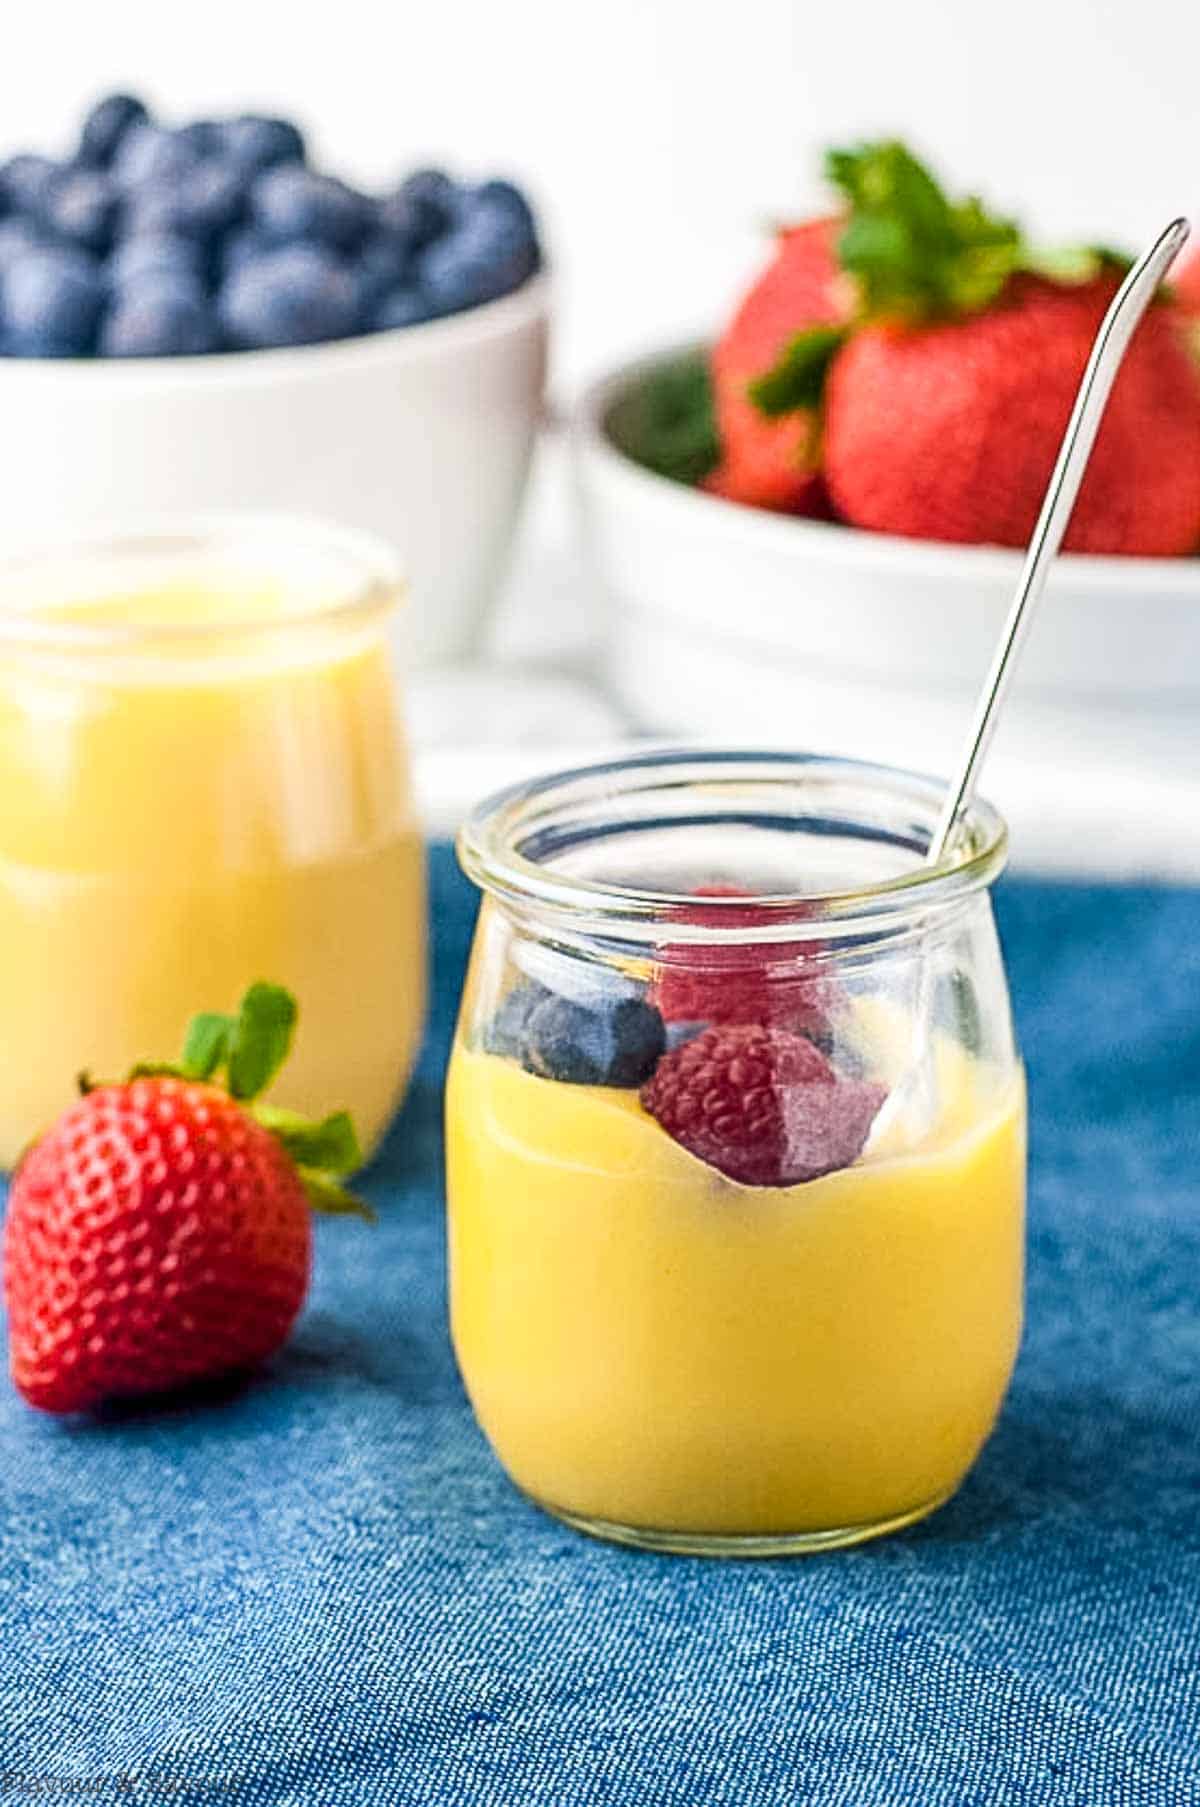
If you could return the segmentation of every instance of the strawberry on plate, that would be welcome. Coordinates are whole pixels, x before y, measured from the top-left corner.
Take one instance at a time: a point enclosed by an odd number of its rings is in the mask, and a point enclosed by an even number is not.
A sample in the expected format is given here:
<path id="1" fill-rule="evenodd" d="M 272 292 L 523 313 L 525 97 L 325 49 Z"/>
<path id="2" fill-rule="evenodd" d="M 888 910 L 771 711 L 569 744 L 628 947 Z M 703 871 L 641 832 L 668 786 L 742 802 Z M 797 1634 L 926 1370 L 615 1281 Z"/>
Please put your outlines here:
<path id="1" fill-rule="evenodd" d="M 819 418 L 823 479 L 836 515 L 854 526 L 907 537 L 1020 546 L 1030 537 L 1096 331 L 1118 286 L 1124 261 L 1099 248 L 1047 256 L 1034 250 L 1013 222 L 992 215 L 974 197 L 953 201 L 903 145 L 888 141 L 830 153 L 826 168 L 847 206 L 832 251 L 855 300 L 840 324 L 814 323 L 806 307 L 797 307 L 795 330 L 773 361 L 748 382 L 748 397 L 771 425 L 811 435 Z M 1186 267 L 1176 288 L 1162 291 L 1135 335 L 1111 397 L 1065 541 L 1068 550 L 1156 557 L 1187 554 L 1200 545 L 1200 370 L 1193 303 L 1184 305 L 1192 278 Z"/>
<path id="2" fill-rule="evenodd" d="M 703 486 L 733 501 L 804 514 L 827 514 L 828 503 L 816 463 L 815 416 L 802 409 L 771 419 L 752 401 L 751 384 L 775 363 L 798 332 L 843 324 L 851 315 L 854 289 L 840 269 L 834 252 L 841 222 L 823 218 L 780 231 L 773 260 L 746 295 L 712 352 L 710 375 L 722 458 Z"/>
<path id="3" fill-rule="evenodd" d="M 109 1399 L 160 1392 L 252 1367 L 285 1342 L 306 1295 L 311 1267 L 310 1209 L 371 1215 L 340 1183 L 361 1161 L 351 1120 L 342 1112 L 317 1123 L 256 1100 L 287 1056 L 296 1019 L 295 1001 L 278 986 L 252 986 L 236 1018 L 207 1014 L 193 1020 L 180 1065 L 138 1067 L 124 1083 L 96 1085 L 81 1079 L 82 1096 L 26 1154 L 13 1178 L 4 1230 L 4 1286 L 10 1325 L 10 1363 L 14 1384 L 30 1404 L 55 1414 L 88 1410 Z"/>

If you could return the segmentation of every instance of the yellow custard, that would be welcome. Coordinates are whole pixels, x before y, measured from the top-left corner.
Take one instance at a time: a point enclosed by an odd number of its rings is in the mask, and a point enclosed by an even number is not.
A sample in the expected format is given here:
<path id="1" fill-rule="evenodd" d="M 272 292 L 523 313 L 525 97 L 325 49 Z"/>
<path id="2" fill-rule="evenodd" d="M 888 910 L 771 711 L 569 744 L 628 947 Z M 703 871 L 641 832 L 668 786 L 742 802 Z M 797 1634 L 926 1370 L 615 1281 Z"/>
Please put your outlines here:
<path id="1" fill-rule="evenodd" d="M 0 642 L 0 1165 L 11 1165 L 24 1145 L 69 1101 L 77 1069 L 118 1076 L 137 1058 L 174 1056 L 188 1018 L 198 1008 L 229 1009 L 256 978 L 277 979 L 295 992 L 301 1009 L 299 1040 L 277 1094 L 282 1102 L 313 1112 L 348 1106 L 367 1145 L 376 1140 L 398 1101 L 418 1043 L 424 1003 L 424 872 L 383 628 L 290 617 L 288 593 L 257 578 L 146 589 L 42 609 L 46 627 L 128 630 L 128 645 Z"/>
<path id="2" fill-rule="evenodd" d="M 452 1329 L 458 1358 L 479 1422 L 514 1481 L 548 1508 L 613 1527 L 746 1537 L 878 1529 L 933 1507 L 958 1485 L 992 1427 L 1016 1356 L 1022 1313 L 1025 1108 L 1019 1080 L 997 1090 L 958 1050 L 941 1052 L 941 1113 L 917 1147 L 889 1155 L 885 1144 L 857 1166 L 790 1188 L 748 1188 L 727 1180 L 672 1141 L 629 1092 L 551 1083 L 504 1059 L 458 1046 L 446 1090 Z"/>

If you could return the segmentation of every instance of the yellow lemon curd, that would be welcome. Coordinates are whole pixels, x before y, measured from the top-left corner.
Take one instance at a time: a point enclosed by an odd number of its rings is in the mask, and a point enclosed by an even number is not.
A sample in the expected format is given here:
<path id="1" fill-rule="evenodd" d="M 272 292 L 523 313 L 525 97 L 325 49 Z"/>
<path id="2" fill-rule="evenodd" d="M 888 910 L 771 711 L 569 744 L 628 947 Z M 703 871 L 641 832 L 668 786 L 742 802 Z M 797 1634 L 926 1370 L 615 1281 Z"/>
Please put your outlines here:
<path id="1" fill-rule="evenodd" d="M 585 1523 L 705 1537 L 789 1537 L 853 1541 L 927 1512 L 957 1487 L 991 1429 L 1013 1366 L 1022 1322 L 1025 1111 L 1020 1075 L 1000 1085 L 957 1048 L 938 1049 L 940 1108 L 916 1146 L 906 1146 L 903 1124 L 884 1130 L 861 1164 L 800 1185 L 754 1189 L 729 1181 L 676 1144 L 642 1108 L 636 1093 L 550 1082 L 504 1059 L 458 1045 L 446 1091 L 451 1307 L 455 1349 L 478 1420 L 514 1481 L 543 1505 Z"/>
<path id="2" fill-rule="evenodd" d="M 387 652 L 381 629 L 291 619 L 285 589 L 233 578 L 66 602 L 40 611 L 46 625 L 130 630 L 128 648 L 0 643 L 0 1165 L 8 1165 L 70 1099 L 77 1070 L 118 1077 L 136 1058 L 173 1058 L 195 1009 L 232 1009 L 248 983 L 270 977 L 295 992 L 302 1010 L 297 1045 L 277 1093 L 279 1101 L 311 1113 L 349 1107 L 368 1146 L 377 1139 L 399 1099 L 417 1045 L 424 1005 L 424 872 Z"/>

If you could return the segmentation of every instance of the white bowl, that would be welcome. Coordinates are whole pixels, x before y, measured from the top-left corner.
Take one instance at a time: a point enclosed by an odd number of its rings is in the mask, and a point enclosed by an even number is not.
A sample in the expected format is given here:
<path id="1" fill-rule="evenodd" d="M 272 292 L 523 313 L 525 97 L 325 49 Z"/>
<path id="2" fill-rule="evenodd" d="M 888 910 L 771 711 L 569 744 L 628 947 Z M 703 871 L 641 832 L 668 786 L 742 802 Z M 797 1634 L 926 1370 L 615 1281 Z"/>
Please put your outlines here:
<path id="1" fill-rule="evenodd" d="M 244 508 L 329 518 L 379 535 L 396 547 L 411 588 L 403 648 L 410 663 L 431 664 L 469 651 L 509 549 L 528 470 L 543 397 L 548 333 L 548 287 L 543 276 L 500 300 L 440 321 L 313 347 L 186 358 L 69 361 L 0 360 L 0 535 L 12 545 L 53 532 L 71 534 L 115 518 Z"/>
<path id="2" fill-rule="evenodd" d="M 956 706 L 977 694 L 1022 567 L 1019 552 L 902 539 L 745 507 L 664 479 L 640 467 L 614 445 L 605 424 L 616 401 L 656 366 L 700 349 L 684 345 L 626 365 L 591 387 L 580 404 L 574 424 L 578 474 L 588 538 L 611 602 L 610 641 L 615 684 L 642 727 L 663 733 L 780 733 L 809 744 L 797 714 L 806 686 L 846 699 L 903 694 L 912 710 Z M 1027 704 L 1060 714 L 1065 709 L 1183 710 L 1200 700 L 1200 559 L 1156 560 L 1067 555 L 1057 562 L 1020 666 L 1020 691 Z"/>

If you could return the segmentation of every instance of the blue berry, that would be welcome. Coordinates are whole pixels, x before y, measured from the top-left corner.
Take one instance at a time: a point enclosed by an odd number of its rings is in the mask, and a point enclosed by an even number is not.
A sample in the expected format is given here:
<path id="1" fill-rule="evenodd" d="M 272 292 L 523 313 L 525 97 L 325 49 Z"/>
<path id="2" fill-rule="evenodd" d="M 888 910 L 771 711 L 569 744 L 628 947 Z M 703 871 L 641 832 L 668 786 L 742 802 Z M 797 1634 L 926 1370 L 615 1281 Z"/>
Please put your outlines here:
<path id="1" fill-rule="evenodd" d="M 11 351 L 20 356 L 79 356 L 90 352 L 105 293 L 97 264 L 82 251 L 69 247 L 49 246 L 32 251 L 12 262 L 4 273 L 2 286 L 5 338 Z"/>
<path id="2" fill-rule="evenodd" d="M 157 275 L 173 277 L 183 282 L 201 282 L 204 272 L 203 250 L 194 239 L 166 232 L 145 232 L 128 237 L 115 247 L 106 264 L 106 273 L 111 286 L 117 289 L 132 287 L 144 278 Z"/>
<path id="3" fill-rule="evenodd" d="M 102 327 L 99 348 L 103 356 L 119 357 L 201 355 L 220 349 L 220 334 L 215 314 L 199 284 L 161 275 L 144 278 L 140 284 L 119 296 Z"/>
<path id="4" fill-rule="evenodd" d="M 462 222 L 422 253 L 419 270 L 420 285 L 437 313 L 451 313 L 492 300 L 515 289 L 537 270 L 539 259 L 536 241 L 506 209 L 493 205 L 477 204 L 464 216 Z"/>
<path id="5" fill-rule="evenodd" d="M 381 224 L 392 230 L 401 231 L 410 236 L 413 249 L 423 248 L 448 229 L 455 217 L 460 191 L 457 184 L 441 169 L 429 168 L 413 172 L 388 196 L 380 203 Z"/>
<path id="6" fill-rule="evenodd" d="M 370 307 L 385 294 L 402 286 L 410 273 L 412 262 L 411 252 L 403 242 L 384 232 L 375 232 L 361 247 L 355 261 L 364 301 Z"/>
<path id="7" fill-rule="evenodd" d="M 176 134 L 180 141 L 202 159 L 220 155 L 223 147 L 223 126 L 221 122 L 209 119 L 197 119 L 177 128 Z"/>
<path id="8" fill-rule="evenodd" d="M 268 170 L 257 179 L 251 197 L 252 218 L 264 236 L 278 245 L 301 241 L 326 245 L 336 250 L 348 250 L 361 243 L 372 222 L 372 207 L 366 198 L 335 178 L 319 175 L 291 163 Z"/>
<path id="9" fill-rule="evenodd" d="M 22 153 L 9 158 L 0 168 L 0 189 L 6 196 L 13 211 L 25 214 L 34 219 L 43 220 L 53 191 L 62 174 L 62 166 L 53 159 L 36 153 Z"/>
<path id="10" fill-rule="evenodd" d="M 349 336 L 362 326 L 361 299 L 357 283 L 345 265 L 326 250 L 310 245 L 290 245 L 248 260 L 223 283 L 219 304 L 221 319 L 231 343 L 244 348 L 299 345 Z"/>
<path id="11" fill-rule="evenodd" d="M 93 251 L 105 252 L 112 240 L 120 212 L 120 194 L 107 174 L 99 170 L 82 169 L 69 172 L 50 190 L 44 213 L 47 224 L 58 237 L 80 244 Z"/>
<path id="12" fill-rule="evenodd" d="M 665 1031 L 660 1013 L 642 998 L 616 995 L 589 1006 L 557 995 L 535 981 L 519 983 L 503 1002 L 484 1040 L 489 1051 L 520 1059 L 529 1072 L 565 1083 L 635 1088 L 649 1078 L 666 1048 Z"/>
<path id="13" fill-rule="evenodd" d="M 19 216 L 14 216 L 0 221 L 0 272 L 18 258 L 44 246 L 46 242 L 45 236 L 38 227 L 26 218 Z"/>
<path id="14" fill-rule="evenodd" d="M 114 93 L 96 102 L 85 117 L 80 138 L 78 161 L 84 165 L 103 168 L 108 166 L 125 136 L 132 127 L 149 121 L 148 110 L 140 99 L 129 94 Z"/>
<path id="15" fill-rule="evenodd" d="M 250 261 L 266 256 L 275 248 L 266 242 L 253 226 L 243 225 L 232 230 L 222 240 L 219 251 L 219 275 L 222 281 L 227 280 Z"/>
<path id="16" fill-rule="evenodd" d="M 485 1051 L 521 1060 L 524 1058 L 526 1033 L 531 1015 L 540 1004 L 555 995 L 536 981 L 521 981 L 508 992 L 486 1029 L 484 1036 Z"/>
<path id="17" fill-rule="evenodd" d="M 246 193 L 245 173 L 229 159 L 212 159 L 194 164 L 173 177 L 146 182 L 133 197 L 129 212 L 129 228 L 135 232 L 169 232 L 202 239 L 225 232 L 235 223 L 244 205 Z"/>
<path id="18" fill-rule="evenodd" d="M 619 999 L 610 1008 L 593 1010 L 564 998 L 552 997 L 535 1006 L 525 1027 L 523 1059 L 527 1069 L 543 1077 L 567 1083 L 628 1088 L 638 1086 L 651 1076 L 665 1049 L 664 1026 L 659 1012 L 643 1000 Z"/>
<path id="19" fill-rule="evenodd" d="M 305 162 L 306 150 L 302 134 L 292 122 L 283 119 L 249 115 L 222 122 L 219 127 L 221 151 L 236 161 L 248 172 L 263 170 L 279 164 Z"/>
<path id="20" fill-rule="evenodd" d="M 467 191 L 463 198 L 460 211 L 468 213 L 478 207 L 488 211 L 495 210 L 511 218 L 531 242 L 536 242 L 537 226 L 531 205 L 522 191 L 509 181 L 496 179 L 487 181 L 475 188 Z"/>
<path id="21" fill-rule="evenodd" d="M 147 183 L 169 184 L 179 179 L 199 162 L 196 152 L 177 131 L 147 121 L 133 125 L 122 139 L 112 165 L 114 177 L 122 187 L 136 189 Z"/>
<path id="22" fill-rule="evenodd" d="M 376 303 L 371 316 L 372 330 L 387 330 L 420 324 L 434 317 L 428 301 L 420 291 L 414 288 L 399 288 L 385 295 Z"/>

